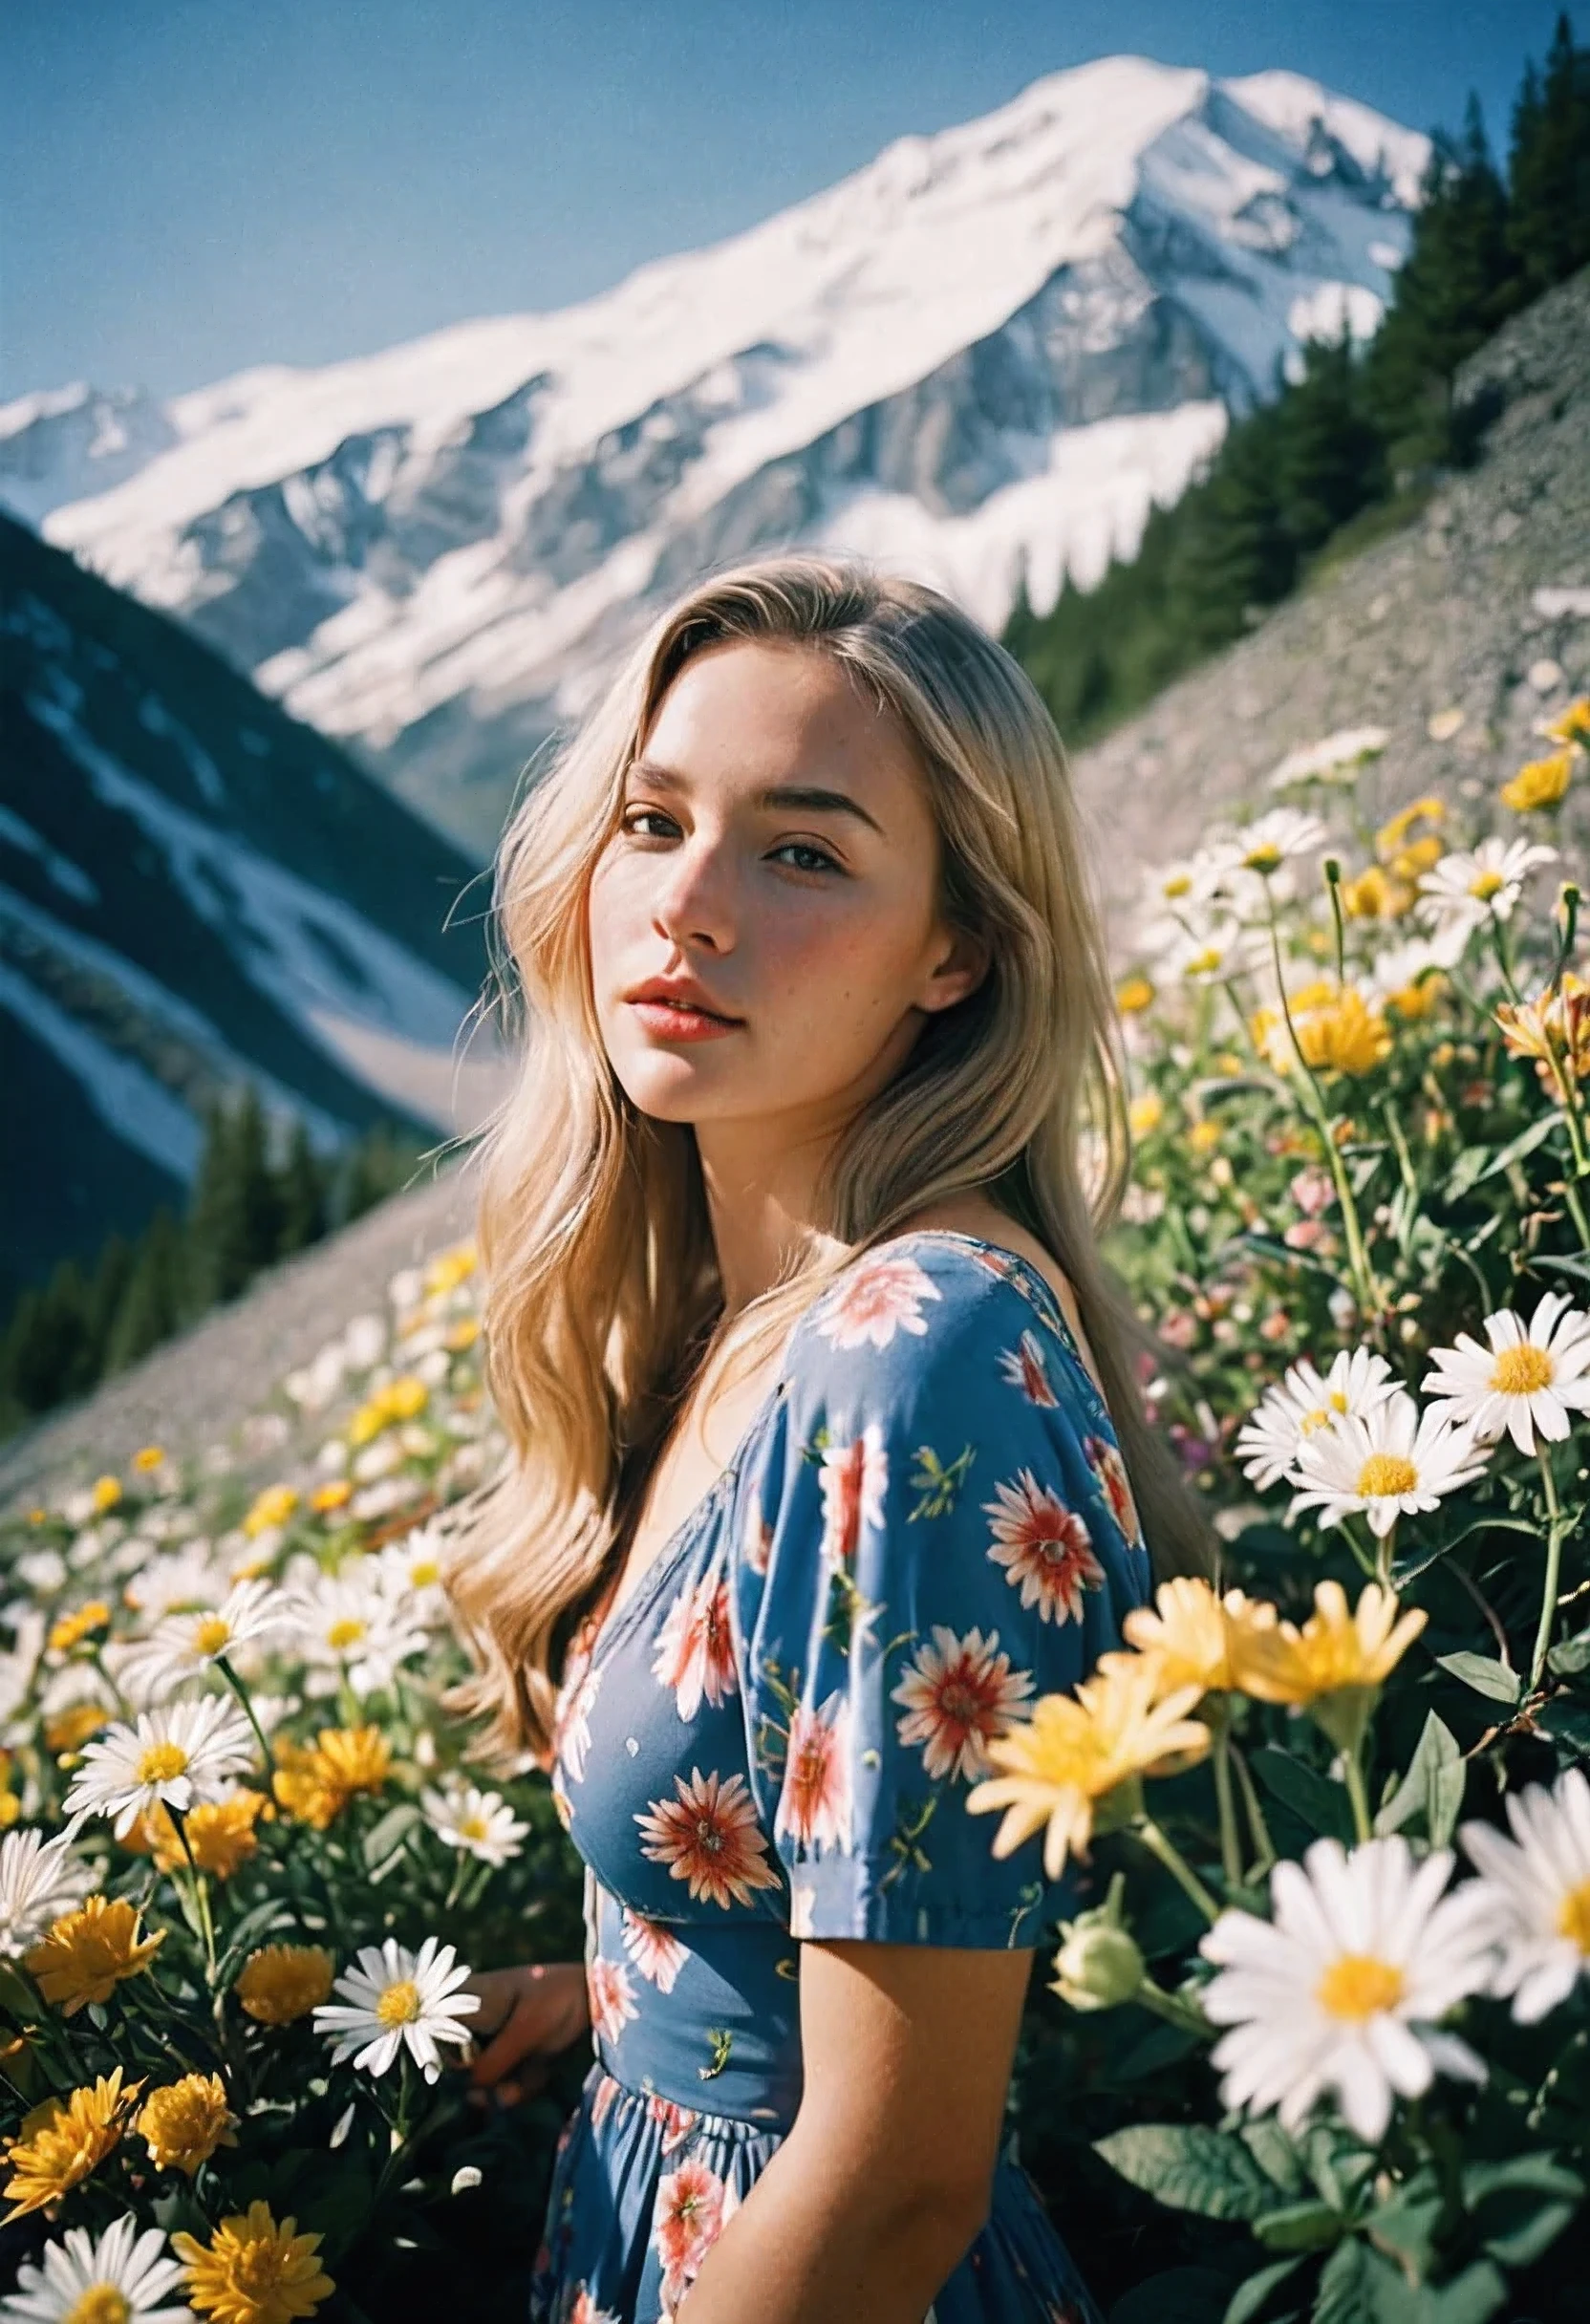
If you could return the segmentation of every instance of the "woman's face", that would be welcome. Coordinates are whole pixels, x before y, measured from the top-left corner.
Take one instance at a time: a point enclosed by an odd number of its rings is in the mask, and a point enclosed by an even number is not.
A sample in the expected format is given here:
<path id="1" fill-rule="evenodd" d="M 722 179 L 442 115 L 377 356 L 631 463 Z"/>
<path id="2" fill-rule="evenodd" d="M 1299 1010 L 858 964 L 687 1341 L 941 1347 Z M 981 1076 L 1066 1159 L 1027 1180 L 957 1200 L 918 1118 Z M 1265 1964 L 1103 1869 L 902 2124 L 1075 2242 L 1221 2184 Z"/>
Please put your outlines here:
<path id="1" fill-rule="evenodd" d="M 671 685 L 627 779 L 619 827 L 599 858 L 588 898 L 593 993 L 607 1052 L 619 1081 L 641 1112 L 689 1124 L 779 1122 L 785 1136 L 838 1129 L 897 1071 L 930 1012 L 954 1004 L 976 986 L 985 963 L 978 946 L 937 917 L 939 843 L 921 775 L 900 724 L 827 656 L 795 643 L 732 642 L 698 653 Z"/>

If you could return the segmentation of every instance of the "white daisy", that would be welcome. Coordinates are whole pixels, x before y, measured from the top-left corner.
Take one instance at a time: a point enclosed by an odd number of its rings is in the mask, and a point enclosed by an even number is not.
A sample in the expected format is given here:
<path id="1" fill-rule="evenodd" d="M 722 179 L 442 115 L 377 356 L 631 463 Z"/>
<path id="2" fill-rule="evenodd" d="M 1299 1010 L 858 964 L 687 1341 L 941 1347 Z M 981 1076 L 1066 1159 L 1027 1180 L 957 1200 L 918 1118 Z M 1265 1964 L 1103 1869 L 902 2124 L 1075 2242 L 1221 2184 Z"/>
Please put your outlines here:
<path id="1" fill-rule="evenodd" d="M 1220 833 L 1212 844 L 1225 866 L 1268 879 L 1281 865 L 1315 852 L 1328 836 L 1327 825 L 1319 817 L 1294 808 L 1280 807 L 1235 830 Z"/>
<path id="2" fill-rule="evenodd" d="M 1590 1784 L 1581 1769 L 1564 1771 L 1554 1786 L 1533 1785 L 1507 1797 L 1506 1807 L 1514 1837 L 1512 1840 L 1481 1821 L 1466 1823 L 1459 1832 L 1463 1847 L 1494 1896 L 1502 1954 L 1492 1990 L 1514 1996 L 1513 2016 L 1520 2022 L 1536 2022 L 1566 1998 L 1580 1975 L 1590 1975 Z"/>
<path id="3" fill-rule="evenodd" d="M 1289 1470 L 1302 1442 L 1344 1413 L 1363 1415 L 1389 1398 L 1397 1385 L 1386 1359 L 1367 1348 L 1339 1351 L 1325 1376 L 1306 1356 L 1290 1366 L 1279 1382 L 1271 1388 L 1240 1430 L 1234 1448 L 1245 1474 L 1262 1490 L 1276 1483 Z"/>
<path id="4" fill-rule="evenodd" d="M 23 2260 L 18 2270 L 15 2291 L 0 2304 L 0 2317 L 23 2324 L 87 2324 L 90 2318 L 113 2324 L 191 2324 L 192 2311 L 183 2298 L 167 2305 L 164 2295 L 178 2287 L 184 2273 L 183 2262 L 165 2254 L 166 2235 L 159 2227 L 140 2231 L 135 2216 L 129 2212 L 96 2238 L 82 2226 L 69 2229 L 61 2242 L 45 2245 L 38 2263 Z"/>
<path id="5" fill-rule="evenodd" d="M 1271 1879 L 1272 1921 L 1227 1909 L 1201 1941 L 1200 1950 L 1222 1969 L 1199 1998 L 1207 2017 L 1231 2029 L 1213 2050 L 1226 2105 L 1278 2111 L 1283 2127 L 1296 2130 L 1321 2092 L 1334 2089 L 1343 2118 L 1365 2142 L 1378 2143 L 1389 2121 L 1394 2094 L 1418 2097 L 1438 2071 L 1482 2081 L 1485 2067 L 1468 2047 L 1434 2025 L 1462 1999 L 1488 1989 L 1495 1961 L 1490 1933 L 1495 1908 L 1475 1882 L 1444 1895 L 1454 1860 L 1450 1850 L 1433 1850 L 1416 1866 L 1407 1842 L 1399 1835 L 1365 1841 L 1349 1855 L 1330 1837 L 1312 1842 L 1300 1864 L 1282 1860 Z"/>
<path id="6" fill-rule="evenodd" d="M 79 1904 L 95 1883 L 90 1868 L 71 1853 L 64 1832 L 48 1839 L 35 1827 L 10 1830 L 0 1843 L 0 1953 L 14 1958 L 22 1956 L 43 1936 L 57 1918 Z"/>
<path id="7" fill-rule="evenodd" d="M 86 1746 L 64 1802 L 72 1836 L 90 1816 L 115 1817 L 115 1836 L 123 1837 L 140 1814 L 161 1802 L 183 1814 L 198 1801 L 215 1801 L 226 1795 L 230 1777 L 255 1767 L 257 1746 L 245 1715 L 232 1700 L 208 1694 L 140 1713 L 135 1727 L 120 1722 Z"/>
<path id="8" fill-rule="evenodd" d="M 1366 761 L 1382 754 L 1389 738 L 1387 730 L 1373 726 L 1337 731 L 1316 742 L 1291 751 L 1281 760 L 1267 779 L 1270 789 L 1282 791 L 1316 782 L 1334 785 L 1351 784 L 1356 778 L 1358 768 Z"/>
<path id="9" fill-rule="evenodd" d="M 1448 853 L 1422 876 L 1419 885 L 1419 917 L 1442 932 L 1461 930 L 1466 935 L 1492 917 L 1506 920 L 1520 897 L 1525 881 L 1532 870 L 1559 859 L 1555 849 L 1518 839 L 1508 841 L 1494 836 L 1481 841 L 1473 850 Z"/>
<path id="10" fill-rule="evenodd" d="M 519 1853 L 531 1826 L 517 1818 L 501 1795 L 455 1780 L 441 1789 L 421 1789 L 419 1804 L 431 1827 L 447 1845 L 465 1851 L 497 1868 Z"/>
<path id="11" fill-rule="evenodd" d="M 441 1559 L 446 1538 L 441 1528 L 431 1520 L 377 1552 L 375 1563 L 375 1585 L 413 1620 L 432 1628 L 448 1619 L 446 1595 L 441 1582 Z"/>
<path id="12" fill-rule="evenodd" d="M 1445 972 L 1455 965 L 1465 946 L 1467 929 L 1446 930 L 1427 937 L 1413 937 L 1383 949 L 1358 981 L 1366 998 L 1380 1003 L 1416 984 L 1429 971 Z"/>
<path id="13" fill-rule="evenodd" d="M 1434 1369 L 1426 1375 L 1421 1386 L 1452 1419 L 1469 1424 L 1478 1438 L 1496 1439 L 1505 1428 L 1521 1452 L 1534 1453 L 1536 1429 L 1546 1441 L 1561 1441 L 1571 1433 L 1570 1412 L 1590 1409 L 1590 1313 L 1575 1307 L 1566 1294 L 1547 1291 L 1539 1301 L 1527 1327 L 1515 1312 L 1504 1309 L 1484 1317 L 1489 1350 L 1468 1333 L 1458 1334 L 1455 1347 L 1431 1350 Z"/>
<path id="14" fill-rule="evenodd" d="M 333 2064 L 352 2056 L 355 2069 L 368 2069 L 374 2077 L 385 2073 L 405 2045 L 429 2082 L 436 2082 L 442 2067 L 438 2043 L 467 2044 L 470 2031 L 458 2021 L 480 2009 L 480 1996 L 458 1990 L 472 1973 L 466 1966 L 455 1965 L 455 1947 L 427 1936 L 417 1954 L 389 1936 L 381 1947 L 361 1947 L 355 1966 L 337 1978 L 333 1990 L 345 1999 L 317 2005 L 312 2015 L 322 2034 L 333 2043 Z"/>
<path id="15" fill-rule="evenodd" d="M 1400 1515 L 1434 1510 L 1443 1496 L 1473 1481 L 1483 1471 L 1491 1451 L 1439 1407 L 1431 1406 L 1421 1415 L 1413 1396 L 1401 1388 L 1364 1413 L 1345 1413 L 1300 1442 L 1287 1479 L 1299 1488 L 1291 1506 L 1293 1513 L 1319 1506 L 1325 1529 L 1351 1514 L 1364 1513 L 1377 1539 L 1387 1535 Z"/>
<path id="16" fill-rule="evenodd" d="M 1157 963 L 1159 976 L 1167 981 L 1179 980 L 1194 983 L 1214 983 L 1255 965 L 1251 933 L 1233 915 L 1199 920 L 1187 927 L 1163 930 L 1165 944 Z"/>
<path id="17" fill-rule="evenodd" d="M 1217 886 L 1222 865 L 1213 850 L 1205 847 L 1191 856 L 1150 867 L 1142 876 L 1140 915 L 1152 919 L 1169 913 L 1185 914 L 1209 901 Z"/>
<path id="18" fill-rule="evenodd" d="M 147 1620 L 158 1620 L 180 1608 L 203 1608 L 227 1590 L 228 1580 L 209 1539 L 199 1536 L 151 1560 L 123 1582 L 122 1597 L 128 1607 Z"/>
<path id="19" fill-rule="evenodd" d="M 425 1633 L 407 1609 L 400 1608 L 377 1586 L 374 1561 L 356 1558 L 334 1575 L 322 1574 L 287 1593 L 285 1602 L 295 1642 L 312 1671 L 320 1673 L 324 1683 L 318 1689 L 312 1679 L 308 1691 L 324 1691 L 342 1673 L 359 1697 L 391 1685 L 398 1665 L 426 1646 Z"/>
<path id="20" fill-rule="evenodd" d="M 205 1675 L 222 1654 L 231 1658 L 241 1645 L 267 1637 L 282 1627 L 285 1618 L 279 1594 L 263 1580 L 238 1582 L 215 1608 L 169 1615 L 146 1637 L 122 1646 L 114 1668 L 118 1682 L 137 1705 L 145 1706 L 161 1700 L 183 1682 Z"/>

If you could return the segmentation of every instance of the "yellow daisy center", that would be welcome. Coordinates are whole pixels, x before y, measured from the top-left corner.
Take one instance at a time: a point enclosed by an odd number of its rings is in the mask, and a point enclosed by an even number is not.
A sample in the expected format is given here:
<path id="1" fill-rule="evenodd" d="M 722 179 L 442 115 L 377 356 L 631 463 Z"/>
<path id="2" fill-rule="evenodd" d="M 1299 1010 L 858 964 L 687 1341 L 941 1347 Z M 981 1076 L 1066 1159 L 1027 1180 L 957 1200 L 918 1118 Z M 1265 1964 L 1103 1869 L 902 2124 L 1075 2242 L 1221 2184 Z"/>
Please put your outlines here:
<path id="1" fill-rule="evenodd" d="M 228 1644 L 230 1637 L 230 1625 L 219 1615 L 212 1614 L 204 1617 L 196 1625 L 194 1635 L 194 1649 L 204 1655 L 218 1655 Z"/>
<path id="2" fill-rule="evenodd" d="M 433 1585 L 440 1581 L 440 1564 L 432 1560 L 417 1560 L 411 1567 L 409 1576 L 411 1584 L 417 1590 Z"/>
<path id="3" fill-rule="evenodd" d="M 1333 1412 L 1345 1413 L 1348 1409 L 1348 1398 L 1344 1392 L 1339 1389 L 1330 1391 L 1327 1397 L 1328 1406 Z"/>
<path id="4" fill-rule="evenodd" d="M 171 1739 L 152 1744 L 142 1754 L 138 1764 L 138 1778 L 140 1783 L 149 1784 L 170 1780 L 183 1775 L 188 1764 L 188 1754 L 181 1745 Z"/>
<path id="5" fill-rule="evenodd" d="M 389 1987 L 381 1993 L 376 2003 L 375 2014 L 384 2027 L 413 2023 L 420 2014 L 420 1998 L 416 1985 L 411 1980 L 402 1980 Z"/>
<path id="6" fill-rule="evenodd" d="M 1477 872 L 1470 884 L 1470 892 L 1476 899 L 1488 901 L 1497 893 L 1506 884 L 1502 874 L 1493 870 Z"/>
<path id="7" fill-rule="evenodd" d="M 328 1633 L 328 1643 L 335 1650 L 339 1651 L 355 1645 L 364 1637 L 367 1626 L 363 1621 L 353 1617 L 345 1617 L 333 1623 Z"/>
<path id="8" fill-rule="evenodd" d="M 1359 2023 L 1394 2007 L 1404 1994 L 1405 1981 L 1402 1969 L 1370 1954 L 1344 1954 L 1329 1966 L 1316 1990 L 1316 1998 L 1332 2016 Z"/>
<path id="9" fill-rule="evenodd" d="M 1524 1342 L 1502 1350 L 1496 1357 L 1492 1372 L 1490 1385 L 1495 1390 L 1508 1395 L 1529 1395 L 1550 1385 L 1554 1377 L 1554 1361 L 1546 1349 L 1531 1342 Z"/>
<path id="10" fill-rule="evenodd" d="M 1185 872 L 1171 874 L 1163 883 L 1162 893 L 1167 899 L 1177 899 L 1189 893 L 1192 885 L 1191 876 Z"/>
<path id="11" fill-rule="evenodd" d="M 1300 1434 L 1307 1437 L 1328 1423 L 1332 1416 L 1330 1410 L 1324 1407 L 1315 1407 L 1304 1414 L 1300 1424 Z"/>
<path id="12" fill-rule="evenodd" d="M 478 1814 L 470 1814 L 462 1818 L 458 1828 L 463 1837 L 477 1840 L 483 1840 L 487 1838 L 487 1826 L 485 1818 Z"/>
<path id="13" fill-rule="evenodd" d="M 1419 1483 L 1417 1467 L 1407 1458 L 1383 1452 L 1372 1454 L 1364 1464 L 1357 1478 L 1356 1492 L 1362 1497 L 1393 1497 L 1413 1492 Z"/>
<path id="14" fill-rule="evenodd" d="M 124 2293 L 108 2282 L 90 2286 L 62 2314 L 62 2324 L 128 2324 L 133 2313 L 130 2303 Z"/>
<path id="15" fill-rule="evenodd" d="M 1245 867 L 1262 872 L 1274 870 L 1281 860 L 1280 850 L 1272 842 L 1258 844 L 1248 851 L 1244 858 Z"/>
<path id="16" fill-rule="evenodd" d="M 1218 948 L 1210 947 L 1197 952 L 1188 962 L 1188 973 L 1192 975 L 1213 974 L 1221 964 L 1222 955 Z"/>
<path id="17" fill-rule="evenodd" d="M 1558 1932 L 1572 1943 L 1582 1955 L 1590 1959 L 1590 1879 L 1580 1883 L 1564 1897 L 1558 1917 Z"/>

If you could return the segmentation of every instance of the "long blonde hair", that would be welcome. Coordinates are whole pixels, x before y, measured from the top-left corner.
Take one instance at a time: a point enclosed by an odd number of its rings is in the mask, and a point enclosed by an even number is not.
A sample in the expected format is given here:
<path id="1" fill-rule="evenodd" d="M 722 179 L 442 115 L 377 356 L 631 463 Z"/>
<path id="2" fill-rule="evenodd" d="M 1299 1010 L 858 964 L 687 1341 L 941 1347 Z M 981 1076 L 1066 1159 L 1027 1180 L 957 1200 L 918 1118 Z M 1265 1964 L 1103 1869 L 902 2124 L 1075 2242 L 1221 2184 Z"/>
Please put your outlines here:
<path id="1" fill-rule="evenodd" d="M 1016 659 L 952 601 L 927 586 L 876 573 L 865 561 L 791 552 L 708 573 L 644 635 L 579 730 L 510 816 L 497 857 L 492 919 L 505 950 L 503 997 L 523 1026 L 523 1066 L 483 1137 L 478 1218 L 486 1382 L 509 1444 L 499 1473 L 454 1511 L 443 1578 L 475 1668 L 449 1694 L 450 1708 L 490 1718 L 478 1754 L 505 1764 L 548 1757 L 559 1669 L 572 1625 L 621 1554 L 621 1531 L 686 1388 L 716 1393 L 730 1357 L 762 1350 L 859 1253 L 944 1197 L 979 1188 L 1052 1253 L 1070 1280 L 1123 1449 L 1157 1575 L 1205 1568 L 1209 1536 L 1173 1458 L 1146 1414 L 1134 1360 L 1150 1340 L 1100 1256 L 1097 1238 L 1115 1215 L 1130 1165 L 1120 1034 L 1101 921 L 1060 735 Z M 640 1114 L 609 1065 L 593 1006 L 586 906 L 592 872 L 620 818 L 626 774 L 675 677 L 703 648 L 732 640 L 793 640 L 833 658 L 897 718 L 913 745 L 940 833 L 943 915 L 988 937 L 992 965 L 973 995 L 930 1018 L 897 1076 L 853 1118 L 830 1153 L 820 1196 L 826 1237 L 717 1337 L 722 1297 L 692 1127 Z"/>

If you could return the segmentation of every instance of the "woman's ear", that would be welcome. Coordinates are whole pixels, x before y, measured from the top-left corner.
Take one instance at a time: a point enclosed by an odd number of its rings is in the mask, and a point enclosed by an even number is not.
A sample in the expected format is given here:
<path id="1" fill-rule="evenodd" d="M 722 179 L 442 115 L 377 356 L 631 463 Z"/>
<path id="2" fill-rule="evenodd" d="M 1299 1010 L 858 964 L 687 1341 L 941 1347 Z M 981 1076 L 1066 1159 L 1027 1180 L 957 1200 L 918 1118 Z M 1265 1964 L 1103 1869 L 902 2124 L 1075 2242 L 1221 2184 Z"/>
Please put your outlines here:
<path id="1" fill-rule="evenodd" d="M 951 942 L 930 973 L 918 1001 L 923 1008 L 935 1013 L 956 1004 L 977 989 L 984 979 L 992 963 L 992 942 L 985 933 L 958 926 L 949 931 Z"/>

